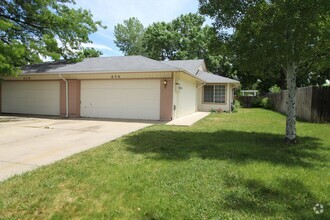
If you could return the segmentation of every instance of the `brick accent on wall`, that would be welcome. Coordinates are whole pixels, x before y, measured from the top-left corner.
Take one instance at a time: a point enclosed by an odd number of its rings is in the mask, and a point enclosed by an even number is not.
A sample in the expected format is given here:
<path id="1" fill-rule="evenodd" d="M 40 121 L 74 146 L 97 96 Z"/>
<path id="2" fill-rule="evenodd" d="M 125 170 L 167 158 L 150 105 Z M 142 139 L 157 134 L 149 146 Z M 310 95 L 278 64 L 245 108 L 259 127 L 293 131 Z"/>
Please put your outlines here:
<path id="1" fill-rule="evenodd" d="M 68 80 L 69 86 L 69 116 L 72 117 L 80 117 L 80 80 Z"/>
<path id="2" fill-rule="evenodd" d="M 66 84 L 65 81 L 61 80 L 60 81 L 60 115 L 61 117 L 65 117 L 66 115 L 66 86 L 65 88 Z"/>
<path id="3" fill-rule="evenodd" d="M 68 80 L 69 100 L 69 117 L 80 117 L 80 80 Z M 66 91 L 65 84 L 66 84 L 64 80 L 61 80 L 60 85 L 60 113 L 61 117 L 65 117 L 66 115 Z"/>
<path id="4" fill-rule="evenodd" d="M 173 97 L 173 80 L 171 79 L 162 79 L 160 81 L 160 120 L 164 121 L 168 121 L 172 120 L 172 115 Z M 164 81 L 166 80 L 167 82 L 166 86 L 164 85 Z"/>

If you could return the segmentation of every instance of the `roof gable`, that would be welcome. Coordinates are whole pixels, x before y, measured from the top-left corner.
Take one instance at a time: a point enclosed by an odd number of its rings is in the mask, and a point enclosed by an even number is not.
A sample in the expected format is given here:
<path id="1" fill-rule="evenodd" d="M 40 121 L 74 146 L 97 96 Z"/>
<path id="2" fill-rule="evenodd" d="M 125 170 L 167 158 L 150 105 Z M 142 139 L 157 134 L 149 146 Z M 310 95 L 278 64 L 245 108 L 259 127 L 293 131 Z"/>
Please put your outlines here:
<path id="1" fill-rule="evenodd" d="M 168 65 L 182 69 L 189 72 L 190 73 L 194 75 L 196 75 L 196 74 L 198 71 L 199 70 L 207 71 L 205 63 L 203 59 L 198 59 L 200 60 L 176 60 L 166 61 L 162 61 L 162 63 L 168 64 Z"/>
<path id="2" fill-rule="evenodd" d="M 197 76 L 198 78 L 207 83 L 232 83 L 239 84 L 239 81 L 225 77 L 213 74 L 214 73 L 207 72 L 206 66 L 204 61 L 205 60 L 202 59 L 198 60 L 182 60 L 164 61 L 162 62 L 175 67 L 177 67 L 186 71 L 193 75 Z"/>

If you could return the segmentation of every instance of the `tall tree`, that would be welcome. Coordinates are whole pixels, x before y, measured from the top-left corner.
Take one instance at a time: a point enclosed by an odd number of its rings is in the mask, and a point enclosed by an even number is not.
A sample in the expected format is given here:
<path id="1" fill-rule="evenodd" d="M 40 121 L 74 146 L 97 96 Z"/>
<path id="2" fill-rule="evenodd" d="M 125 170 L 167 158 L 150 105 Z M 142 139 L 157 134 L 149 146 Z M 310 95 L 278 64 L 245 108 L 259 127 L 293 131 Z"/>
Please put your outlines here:
<path id="1" fill-rule="evenodd" d="M 232 76 L 232 70 L 231 65 L 226 54 L 226 49 L 225 45 L 227 40 L 226 33 L 217 34 L 216 30 L 212 27 L 204 26 L 205 18 L 201 15 L 189 13 L 189 14 L 179 16 L 179 17 L 168 23 L 162 22 L 155 23 L 146 28 L 146 31 L 144 35 L 143 44 L 146 49 L 146 55 L 154 59 L 163 60 L 167 59 L 172 60 L 199 59 L 205 59 L 209 71 L 226 76 Z"/>
<path id="2" fill-rule="evenodd" d="M 94 48 L 83 48 L 79 55 L 80 55 L 81 58 L 86 58 L 99 57 L 104 54 L 101 52 L 103 51 L 97 50 Z"/>
<path id="3" fill-rule="evenodd" d="M 224 28 L 233 28 L 234 32 L 231 45 L 241 69 L 248 70 L 252 72 L 268 66 L 277 65 L 277 69 L 284 68 L 286 75 L 288 94 L 286 129 L 286 140 L 289 142 L 295 142 L 296 138 L 296 117 L 295 113 L 296 87 L 297 72 L 302 70 L 302 62 L 310 61 L 316 57 L 327 60 L 324 68 L 329 67 L 330 9 L 329 0 L 218 0 L 199 0 L 201 13 L 208 15 L 215 19 L 215 26 L 220 30 Z"/>
<path id="4" fill-rule="evenodd" d="M 74 0 L 27 0 L 23 1 L 11 0 L 0 1 L 0 73 L 6 75 L 14 75 L 18 73 L 20 66 L 41 62 L 40 56 L 48 56 L 56 60 L 60 59 L 61 56 L 67 59 L 79 57 L 80 44 L 90 42 L 88 34 L 96 32 L 99 27 L 105 28 L 100 21 L 93 21 L 91 11 L 80 9 L 73 9 L 70 5 L 75 4 Z"/>
<path id="5" fill-rule="evenodd" d="M 115 40 L 114 42 L 119 49 L 126 55 L 139 55 L 143 54 L 142 40 L 144 32 L 144 28 L 142 24 L 137 18 L 133 17 L 132 17 L 127 20 L 124 20 L 123 24 L 117 24 L 114 29 Z"/>
<path id="6" fill-rule="evenodd" d="M 157 22 L 150 25 L 143 31 L 141 27 L 139 30 L 138 38 L 135 36 L 137 31 L 131 31 L 135 28 L 129 28 L 130 26 L 135 27 L 139 26 L 142 27 L 142 25 L 135 17 L 125 21 L 124 24 L 117 24 L 115 30 L 115 42 L 122 52 L 126 55 L 140 54 L 156 60 L 174 60 L 197 59 L 205 59 L 207 65 L 210 71 L 219 74 L 227 76 L 232 76 L 232 67 L 226 54 L 225 55 L 227 36 L 222 33 L 218 34 L 214 28 L 209 26 L 204 26 L 205 18 L 198 14 L 188 13 L 190 14 L 182 15 L 170 22 Z M 140 52 L 130 53 L 131 48 L 142 48 L 134 50 Z M 131 20 L 131 24 L 127 23 Z"/>
<path id="7" fill-rule="evenodd" d="M 177 42 L 177 33 L 173 29 L 172 23 L 158 22 L 147 27 L 144 34 L 143 43 L 146 52 L 145 54 L 149 57 L 153 59 L 160 60 L 164 60 L 168 59 L 172 60 L 175 59 L 175 53 L 178 47 Z"/>
<path id="8" fill-rule="evenodd" d="M 207 47 L 208 39 L 206 35 L 209 31 L 209 27 L 203 27 L 203 23 L 205 22 L 205 18 L 202 16 L 197 14 L 189 13 L 190 14 L 182 15 L 175 19 L 171 22 L 177 43 L 177 51 L 175 55 L 177 59 L 197 59 L 203 57 L 203 56 L 208 48 Z"/>
<path id="9" fill-rule="evenodd" d="M 188 14 L 179 16 L 179 17 L 168 23 L 162 22 L 155 23 L 147 27 L 143 40 L 143 44 L 146 49 L 146 53 L 153 58 L 162 60 L 167 59 L 175 60 L 194 59 L 203 58 L 208 49 L 209 35 L 213 34 L 210 27 L 202 27 L 205 20 L 203 16 L 196 14 L 190 13 Z"/>

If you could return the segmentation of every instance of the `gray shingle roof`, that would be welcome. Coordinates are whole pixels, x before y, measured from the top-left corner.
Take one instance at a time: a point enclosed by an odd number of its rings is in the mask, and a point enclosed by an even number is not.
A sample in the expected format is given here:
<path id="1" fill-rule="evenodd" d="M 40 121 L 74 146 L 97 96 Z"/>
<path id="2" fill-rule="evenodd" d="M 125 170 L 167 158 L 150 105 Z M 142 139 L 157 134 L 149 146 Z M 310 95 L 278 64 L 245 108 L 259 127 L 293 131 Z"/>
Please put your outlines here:
<path id="1" fill-rule="evenodd" d="M 119 72 L 146 72 L 179 71 L 184 71 L 188 74 L 201 80 L 207 83 L 239 83 L 238 81 L 200 70 L 201 67 L 206 70 L 204 60 L 186 60 L 164 61 L 161 62 L 141 56 L 120 56 L 116 57 L 107 57 L 85 58 L 83 61 L 75 63 L 69 63 L 66 61 L 50 62 L 22 67 L 22 75 L 41 74 L 61 74 L 84 73 L 99 73 L 106 72 L 104 73 Z"/>
<path id="2" fill-rule="evenodd" d="M 202 59 L 198 60 L 179 60 L 163 61 L 161 62 L 167 64 L 171 66 L 180 68 L 185 70 L 194 75 L 196 75 L 197 71 L 198 71 L 200 66 L 204 65 L 204 60 L 200 60 Z"/>
<path id="3" fill-rule="evenodd" d="M 204 65 L 205 65 L 204 60 L 176 60 L 174 61 L 163 61 L 163 63 L 186 70 L 187 71 L 191 74 L 196 76 L 203 81 L 207 83 L 238 83 L 239 85 L 239 81 L 228 78 L 222 76 L 216 75 L 212 73 L 200 70 L 199 68 Z"/>
<path id="4" fill-rule="evenodd" d="M 65 61 L 52 62 L 48 62 L 40 64 L 32 65 L 22 68 L 22 75 L 33 74 L 55 74 L 62 73 L 60 74 L 71 73 L 82 73 L 86 72 L 90 73 L 105 72 L 146 72 L 169 71 L 179 71 L 179 68 L 167 65 L 161 62 L 141 56 L 119 56 L 117 57 L 108 57 L 86 58 L 81 62 L 73 63 L 69 63 Z"/>
<path id="5" fill-rule="evenodd" d="M 213 74 L 213 73 L 206 72 L 202 71 L 198 71 L 197 76 L 203 80 L 204 81 L 208 83 L 235 83 L 239 84 L 240 82 L 236 80 L 221 76 Z"/>

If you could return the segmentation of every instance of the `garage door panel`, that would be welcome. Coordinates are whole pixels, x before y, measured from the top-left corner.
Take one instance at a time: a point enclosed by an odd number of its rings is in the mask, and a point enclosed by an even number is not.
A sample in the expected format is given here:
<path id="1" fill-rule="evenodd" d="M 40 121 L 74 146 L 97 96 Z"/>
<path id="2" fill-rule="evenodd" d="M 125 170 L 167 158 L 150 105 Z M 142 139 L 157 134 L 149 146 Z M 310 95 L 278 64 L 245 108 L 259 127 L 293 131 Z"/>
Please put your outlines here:
<path id="1" fill-rule="evenodd" d="M 144 119 L 159 120 L 160 108 L 160 80 L 86 80 L 81 82 L 81 116 L 88 117 L 120 118 L 135 119 Z"/>
<path id="2" fill-rule="evenodd" d="M 57 81 L 47 81 L 39 82 L 36 81 L 32 82 L 2 82 L 2 112 L 7 113 L 35 114 L 46 115 L 59 115 L 60 95 L 60 83 Z"/>

